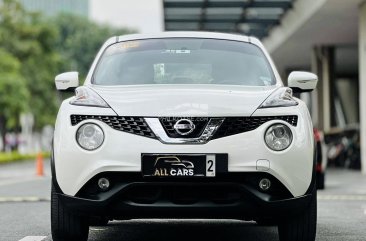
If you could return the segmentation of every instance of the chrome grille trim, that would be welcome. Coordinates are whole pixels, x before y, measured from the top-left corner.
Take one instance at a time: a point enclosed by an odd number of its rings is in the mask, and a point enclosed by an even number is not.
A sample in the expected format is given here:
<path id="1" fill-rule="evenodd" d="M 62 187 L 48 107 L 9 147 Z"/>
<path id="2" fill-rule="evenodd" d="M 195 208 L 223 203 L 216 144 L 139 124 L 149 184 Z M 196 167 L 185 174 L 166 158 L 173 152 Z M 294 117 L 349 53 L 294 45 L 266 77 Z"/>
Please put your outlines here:
<path id="1" fill-rule="evenodd" d="M 160 118 L 145 118 L 145 120 L 160 141 L 165 144 L 203 144 L 207 143 L 217 130 L 223 122 L 225 118 L 210 118 L 210 119 L 202 133 L 201 136 L 194 138 L 172 138 L 168 136 L 166 132 L 159 119 Z"/>

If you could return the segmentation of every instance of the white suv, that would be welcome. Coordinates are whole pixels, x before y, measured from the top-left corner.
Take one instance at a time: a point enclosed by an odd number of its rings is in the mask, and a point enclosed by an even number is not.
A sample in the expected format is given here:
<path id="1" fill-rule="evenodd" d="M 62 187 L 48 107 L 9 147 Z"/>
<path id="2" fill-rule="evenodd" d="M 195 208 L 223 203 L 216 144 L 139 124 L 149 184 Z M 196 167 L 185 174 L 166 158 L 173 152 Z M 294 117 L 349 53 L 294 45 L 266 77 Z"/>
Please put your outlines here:
<path id="1" fill-rule="evenodd" d="M 112 219 L 153 218 L 208 218 L 254 220 L 260 223 L 272 223 L 278 225 L 280 241 L 314 241 L 316 231 L 316 201 L 313 127 L 307 108 L 302 101 L 292 96 L 292 91 L 301 92 L 314 90 L 317 83 L 317 75 L 305 72 L 291 72 L 288 81 L 288 88 L 284 86 L 274 65 L 260 41 L 255 38 L 238 35 L 197 32 L 167 32 L 154 35 L 130 35 L 110 38 L 102 47 L 93 64 L 83 86 L 78 87 L 79 83 L 77 71 L 58 75 L 55 80 L 57 90 L 76 89 L 75 96 L 63 101 L 58 114 L 55 129 L 52 162 L 53 179 L 51 216 L 53 240 L 88 240 L 88 225 L 105 224 Z"/>

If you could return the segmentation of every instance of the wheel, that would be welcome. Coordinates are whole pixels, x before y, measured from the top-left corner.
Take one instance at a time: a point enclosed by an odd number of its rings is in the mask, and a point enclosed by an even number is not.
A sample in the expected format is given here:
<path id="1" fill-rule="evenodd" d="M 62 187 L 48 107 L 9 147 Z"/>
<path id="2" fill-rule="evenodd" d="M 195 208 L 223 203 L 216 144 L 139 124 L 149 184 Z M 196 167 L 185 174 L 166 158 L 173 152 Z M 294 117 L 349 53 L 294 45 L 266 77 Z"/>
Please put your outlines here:
<path id="1" fill-rule="evenodd" d="M 260 226 L 277 226 L 278 224 L 278 223 L 275 219 L 263 218 L 265 219 L 260 219 L 256 220 L 256 223 Z"/>
<path id="2" fill-rule="evenodd" d="M 317 176 L 316 175 L 317 180 L 316 181 L 317 189 L 322 190 L 325 188 L 325 173 L 318 173 L 316 174 Z"/>
<path id="3" fill-rule="evenodd" d="M 107 226 L 107 225 L 109 221 L 110 220 L 106 217 L 90 217 L 89 220 L 89 225 L 92 226 Z"/>
<path id="4" fill-rule="evenodd" d="M 312 199 L 310 205 L 303 212 L 293 216 L 290 216 L 281 221 L 278 227 L 280 241 L 314 241 L 316 236 L 317 211 L 317 206 L 316 189 L 314 189 L 312 195 Z"/>
<path id="5" fill-rule="evenodd" d="M 52 239 L 55 241 L 87 241 L 88 238 L 89 228 L 87 220 L 83 217 L 74 213 L 70 212 L 62 203 L 58 198 L 58 196 L 55 191 L 53 184 L 52 183 L 51 196 L 51 225 Z"/>

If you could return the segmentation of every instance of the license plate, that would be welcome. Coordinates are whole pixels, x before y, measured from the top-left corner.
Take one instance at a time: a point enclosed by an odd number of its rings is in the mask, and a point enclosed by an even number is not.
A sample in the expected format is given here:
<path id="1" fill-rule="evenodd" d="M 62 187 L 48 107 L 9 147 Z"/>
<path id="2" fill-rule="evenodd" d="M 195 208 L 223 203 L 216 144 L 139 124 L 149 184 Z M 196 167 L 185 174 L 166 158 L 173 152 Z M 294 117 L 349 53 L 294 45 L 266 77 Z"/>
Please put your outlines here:
<path id="1" fill-rule="evenodd" d="M 142 154 L 142 172 L 143 176 L 156 177 L 215 177 L 217 172 L 217 167 L 220 167 L 220 171 L 227 170 L 227 154 Z M 220 165 L 217 165 L 217 159 L 222 159 Z"/>

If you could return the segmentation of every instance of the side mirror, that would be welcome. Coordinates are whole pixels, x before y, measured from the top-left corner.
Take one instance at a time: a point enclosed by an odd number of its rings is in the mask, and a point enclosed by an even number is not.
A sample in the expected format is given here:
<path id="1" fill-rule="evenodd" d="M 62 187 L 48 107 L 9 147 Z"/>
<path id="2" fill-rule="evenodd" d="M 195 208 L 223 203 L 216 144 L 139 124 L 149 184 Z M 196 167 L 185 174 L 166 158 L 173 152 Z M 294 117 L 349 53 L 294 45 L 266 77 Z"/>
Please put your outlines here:
<path id="1" fill-rule="evenodd" d="M 298 71 L 294 71 L 292 72 L 291 72 L 288 78 L 288 86 L 293 89 L 293 92 L 298 93 L 305 92 L 309 92 L 315 89 L 318 81 L 318 77 L 314 74 L 309 72 Z"/>
<path id="2" fill-rule="evenodd" d="M 62 91 L 73 91 L 77 86 L 78 88 L 79 84 L 78 72 L 66 72 L 61 74 L 60 74 L 55 77 L 55 81 L 56 89 Z"/>

